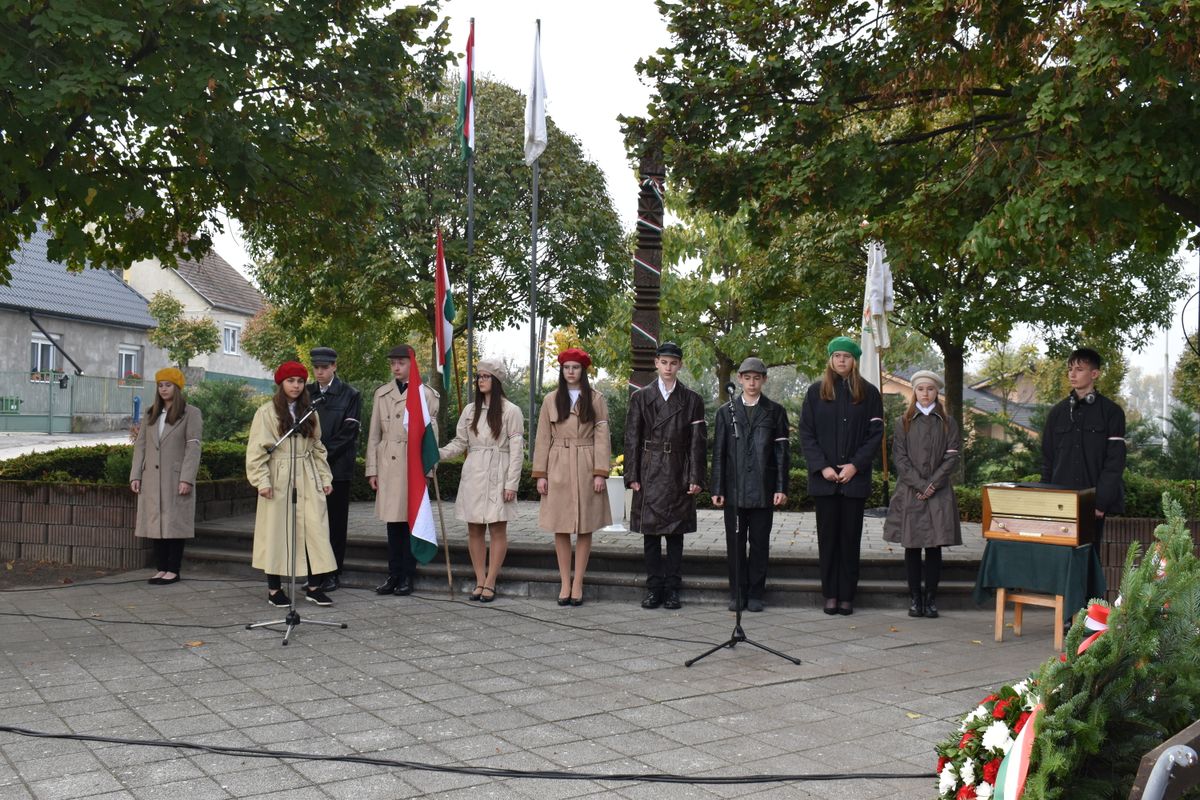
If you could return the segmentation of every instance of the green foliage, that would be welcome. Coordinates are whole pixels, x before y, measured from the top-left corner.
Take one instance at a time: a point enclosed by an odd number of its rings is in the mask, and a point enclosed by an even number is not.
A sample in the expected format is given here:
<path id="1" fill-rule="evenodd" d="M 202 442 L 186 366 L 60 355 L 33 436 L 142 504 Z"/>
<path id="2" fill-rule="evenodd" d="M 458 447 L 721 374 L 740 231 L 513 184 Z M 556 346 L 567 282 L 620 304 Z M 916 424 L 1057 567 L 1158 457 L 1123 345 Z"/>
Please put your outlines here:
<path id="1" fill-rule="evenodd" d="M 1130 548 L 1121 585 L 1121 604 L 1110 609 L 1108 628 L 1082 655 L 1074 655 L 1080 643 L 1088 634 L 1079 616 L 1065 642 L 1066 660 L 1049 659 L 1037 675 L 1046 709 L 1038 724 L 1025 796 L 1033 800 L 1101 800 L 1128 796 L 1141 756 L 1200 717 L 1200 631 L 1195 624 L 1200 612 L 1200 568 L 1181 507 L 1170 496 L 1162 496 L 1162 507 L 1168 520 L 1155 531 L 1156 544 L 1144 555 L 1136 543 Z M 1165 574 L 1159 575 L 1159 566 L 1165 562 Z"/>
<path id="2" fill-rule="evenodd" d="M 1200 346 L 1200 338 L 1195 333 L 1187 335 L 1187 347 L 1176 362 L 1172 375 L 1172 397 L 1189 408 L 1193 412 L 1200 413 L 1200 356 L 1197 355 L 1196 348 Z"/>
<path id="3" fill-rule="evenodd" d="M 151 257 L 173 267 L 179 257 L 200 258 L 222 226 L 222 209 L 253 231 L 252 245 L 284 259 L 334 253 L 350 245 L 386 202 L 387 173 L 381 151 L 403 152 L 432 132 L 433 119 L 418 98 L 438 85 L 449 58 L 445 22 L 438 23 L 435 2 L 395 6 L 385 0 L 285 0 L 275 3 L 164 3 L 145 0 L 100 4 L 67 0 L 56 3 L 0 3 L 5 58 L 0 58 L 0 206 L 0 283 L 6 283 L 19 240 L 32 234 L 41 219 L 52 233 L 48 256 L 80 270 L 86 266 L 121 268 Z"/>
<path id="4" fill-rule="evenodd" d="M 28 454 L 0 462 L 0 480 L 35 481 L 75 483 L 100 483 L 127 484 L 132 460 L 132 445 L 93 445 L 85 447 L 73 447 Z M 229 442 L 209 441 L 202 443 L 201 476 L 211 479 L 245 478 L 245 445 Z"/>
<path id="5" fill-rule="evenodd" d="M 150 343 L 165 350 L 172 361 L 180 367 L 186 367 L 194 356 L 215 351 L 220 345 L 220 332 L 211 318 L 203 317 L 193 319 L 184 317 L 182 303 L 169 293 L 158 291 L 149 301 L 148 312 L 158 325 L 148 333 Z"/>
<path id="6" fill-rule="evenodd" d="M 255 400 L 255 393 L 248 385 L 239 381 L 225 381 L 205 380 L 188 391 L 188 401 L 199 408 L 203 416 L 204 430 L 204 441 L 209 442 L 237 439 L 245 440 L 251 422 L 258 406 Z"/>
<path id="7" fill-rule="evenodd" d="M 1080 346 L 1090 346 L 1102 355 L 1105 364 L 1095 386 L 1103 394 L 1112 399 L 1119 399 L 1127 369 L 1127 362 L 1123 350 L 1124 344 L 1120 341 L 1093 341 L 1088 337 L 1081 337 L 1077 342 L 1058 342 L 1047 356 L 1038 360 L 1033 372 L 1039 402 L 1053 404 L 1068 396 L 1071 390 L 1067 377 L 1067 359 L 1071 351 Z"/>
<path id="8" fill-rule="evenodd" d="M 293 333 L 280 319 L 280 312 L 273 306 L 267 305 L 246 323 L 240 341 L 243 351 L 265 365 L 277 365 L 287 361 L 301 361 L 301 349 Z"/>
<path id="9" fill-rule="evenodd" d="M 105 459 L 103 474 L 101 482 L 106 484 L 119 485 L 129 481 L 133 458 L 132 447 L 120 447 L 111 451 Z"/>
<path id="10" fill-rule="evenodd" d="M 979 486 L 991 482 L 1020 480 L 1022 476 L 1041 473 L 1041 450 L 1040 439 L 1014 423 L 1003 414 L 985 414 L 970 417 L 978 430 L 966 439 L 963 456 L 964 470 L 964 484 L 968 486 Z M 1004 438 L 996 438 L 983 432 L 990 426 L 998 426 L 1001 430 Z"/>

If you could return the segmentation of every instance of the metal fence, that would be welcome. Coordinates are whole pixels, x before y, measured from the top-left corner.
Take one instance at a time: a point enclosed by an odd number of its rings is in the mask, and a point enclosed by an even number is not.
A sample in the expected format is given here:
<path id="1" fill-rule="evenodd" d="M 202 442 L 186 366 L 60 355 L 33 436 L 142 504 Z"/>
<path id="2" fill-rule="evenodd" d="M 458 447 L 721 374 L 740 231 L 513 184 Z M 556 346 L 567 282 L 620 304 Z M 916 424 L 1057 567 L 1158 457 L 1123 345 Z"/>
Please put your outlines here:
<path id="1" fill-rule="evenodd" d="M 140 396 L 143 410 L 153 398 L 154 382 L 62 373 L 0 372 L 0 430 L 57 433 L 118 430 L 128 427 L 132 420 L 134 399 Z"/>

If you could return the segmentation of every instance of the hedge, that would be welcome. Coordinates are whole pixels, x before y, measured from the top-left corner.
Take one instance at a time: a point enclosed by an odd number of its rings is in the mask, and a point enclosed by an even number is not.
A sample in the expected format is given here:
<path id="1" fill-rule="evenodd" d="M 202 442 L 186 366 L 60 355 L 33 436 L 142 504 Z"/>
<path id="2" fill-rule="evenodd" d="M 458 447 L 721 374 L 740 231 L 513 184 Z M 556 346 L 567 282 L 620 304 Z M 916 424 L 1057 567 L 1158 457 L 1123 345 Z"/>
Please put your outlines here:
<path id="1" fill-rule="evenodd" d="M 86 447 L 72 447 L 25 455 L 0 462 L 0 480 L 9 480 L 120 484 L 126 481 L 132 457 L 132 445 L 95 445 Z M 1188 518 L 1200 518 L 1200 481 L 1174 481 L 1147 477 L 1126 471 L 1126 507 L 1123 516 L 1157 518 L 1161 515 L 1161 497 L 1167 490 L 1180 501 Z M 202 444 L 200 478 L 210 480 L 245 477 L 245 445 L 226 441 L 211 441 Z M 814 507 L 807 491 L 807 473 L 801 468 L 790 471 L 787 511 L 807 511 Z M 462 459 L 442 461 L 437 470 L 438 484 L 443 500 L 452 500 L 456 495 L 461 477 Z M 980 520 L 982 516 L 981 487 L 955 487 L 963 520 Z M 352 487 L 352 500 L 371 501 L 375 497 L 364 476 L 364 461 L 359 457 Z M 523 500 L 537 500 L 536 483 L 530 474 L 531 464 L 524 462 L 517 496 Z M 867 507 L 884 506 L 883 480 L 879 470 L 872 472 L 872 491 Z M 710 494 L 703 492 L 697 498 L 699 508 L 712 509 Z M 1026 480 L 1036 481 L 1038 476 L 1028 476 Z M 893 478 L 891 489 L 897 488 Z"/>

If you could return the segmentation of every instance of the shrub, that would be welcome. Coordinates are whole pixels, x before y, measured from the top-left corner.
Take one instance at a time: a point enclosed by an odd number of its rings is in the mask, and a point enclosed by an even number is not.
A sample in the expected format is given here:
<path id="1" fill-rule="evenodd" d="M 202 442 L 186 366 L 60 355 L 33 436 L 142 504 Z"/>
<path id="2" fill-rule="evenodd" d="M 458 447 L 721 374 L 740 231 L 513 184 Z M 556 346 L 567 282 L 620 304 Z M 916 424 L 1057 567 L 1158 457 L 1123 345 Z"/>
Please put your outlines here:
<path id="1" fill-rule="evenodd" d="M 237 438 L 244 438 L 258 406 L 253 390 L 244 383 L 235 381 L 207 380 L 187 391 L 188 400 L 202 412 L 204 425 L 204 440 L 209 441 L 229 440 Z"/>
<path id="2" fill-rule="evenodd" d="M 132 464 L 132 446 L 122 446 L 113 449 L 105 459 L 103 481 L 105 483 L 116 485 L 128 483 Z"/>

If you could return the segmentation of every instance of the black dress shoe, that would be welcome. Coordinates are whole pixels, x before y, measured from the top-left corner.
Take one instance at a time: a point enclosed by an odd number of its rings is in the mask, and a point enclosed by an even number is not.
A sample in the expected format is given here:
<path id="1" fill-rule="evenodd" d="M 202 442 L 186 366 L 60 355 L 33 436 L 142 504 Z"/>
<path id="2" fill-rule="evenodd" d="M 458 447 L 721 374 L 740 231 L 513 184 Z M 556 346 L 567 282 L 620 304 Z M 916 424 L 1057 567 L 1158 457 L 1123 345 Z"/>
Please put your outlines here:
<path id="1" fill-rule="evenodd" d="M 569 606 L 571 603 L 571 599 L 568 595 L 568 597 L 559 597 L 557 600 L 557 605 L 561 607 Z"/>
<path id="2" fill-rule="evenodd" d="M 399 581 L 398 585 L 396 585 L 393 591 L 394 595 L 403 596 L 410 595 L 413 591 L 413 584 L 411 578 L 405 577 Z"/>
<path id="3" fill-rule="evenodd" d="M 826 598 L 823 610 L 826 615 L 838 615 L 837 603 L 836 599 L 830 598 Z"/>
<path id="4" fill-rule="evenodd" d="M 335 575 L 330 575 L 323 580 L 319 587 L 320 591 L 326 593 L 336 591 L 340 586 L 340 579 Z"/>
<path id="5" fill-rule="evenodd" d="M 837 614 L 849 616 L 853 614 L 854 612 L 852 604 L 848 603 L 839 603 L 837 610 Z"/>
<path id="6" fill-rule="evenodd" d="M 375 588 L 375 592 L 380 595 L 392 594 L 400 582 L 398 577 L 390 575 L 386 581 Z"/>
<path id="7" fill-rule="evenodd" d="M 663 607 L 670 610 L 675 610 L 680 609 L 682 605 L 678 590 L 669 590 L 666 595 L 663 601 Z"/>
<path id="8" fill-rule="evenodd" d="M 764 609 L 764 604 L 762 600 L 758 598 L 750 598 L 747 602 L 747 610 L 751 612 L 762 612 Z"/>
<path id="9" fill-rule="evenodd" d="M 582 596 L 577 598 L 573 597 L 569 598 L 569 602 L 571 606 L 576 607 L 583 606 L 584 601 Z"/>
<path id="10" fill-rule="evenodd" d="M 645 609 L 655 609 L 660 607 L 663 602 L 663 598 L 661 592 L 654 590 L 650 590 L 646 594 L 641 603 L 641 607 Z"/>

